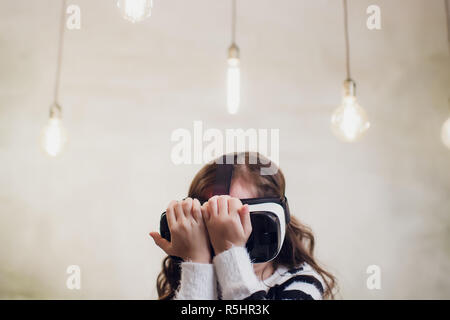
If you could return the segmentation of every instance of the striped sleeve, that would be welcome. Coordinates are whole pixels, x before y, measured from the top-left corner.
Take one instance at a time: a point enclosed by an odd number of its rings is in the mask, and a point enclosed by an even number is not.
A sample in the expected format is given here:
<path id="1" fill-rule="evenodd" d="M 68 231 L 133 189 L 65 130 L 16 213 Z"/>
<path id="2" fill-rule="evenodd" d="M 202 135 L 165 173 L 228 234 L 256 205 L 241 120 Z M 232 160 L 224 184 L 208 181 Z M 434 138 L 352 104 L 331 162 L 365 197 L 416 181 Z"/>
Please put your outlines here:
<path id="1" fill-rule="evenodd" d="M 216 256 L 213 260 L 218 280 L 222 293 L 222 298 L 226 300 L 321 300 L 324 292 L 324 284 L 319 274 L 312 269 L 309 265 L 305 264 L 298 268 L 287 271 L 281 275 L 279 281 L 268 290 L 266 286 L 258 279 L 253 270 L 253 266 L 247 251 L 245 247 L 232 247 L 232 248 Z"/>
<path id="2" fill-rule="evenodd" d="M 315 271 L 306 269 L 306 270 L 301 269 L 295 272 L 289 271 L 284 274 L 281 279 L 281 283 L 273 286 L 266 292 L 266 291 L 255 292 L 255 293 L 246 298 L 246 300 L 322 300 L 324 291 L 324 284 L 320 281 L 321 277 Z"/>
<path id="3" fill-rule="evenodd" d="M 282 290 L 280 290 L 278 299 L 310 300 L 321 300 L 324 292 L 323 287 L 321 283 L 316 277 L 312 275 L 307 275 L 302 274 L 298 275 L 293 275 L 290 279 L 285 282 L 281 284 Z"/>
<path id="4" fill-rule="evenodd" d="M 304 263 L 300 266 L 290 270 L 285 273 L 281 285 L 282 290 L 280 294 L 280 299 L 312 300 L 322 300 L 324 292 L 325 284 L 321 275 L 314 270 L 309 264 Z"/>

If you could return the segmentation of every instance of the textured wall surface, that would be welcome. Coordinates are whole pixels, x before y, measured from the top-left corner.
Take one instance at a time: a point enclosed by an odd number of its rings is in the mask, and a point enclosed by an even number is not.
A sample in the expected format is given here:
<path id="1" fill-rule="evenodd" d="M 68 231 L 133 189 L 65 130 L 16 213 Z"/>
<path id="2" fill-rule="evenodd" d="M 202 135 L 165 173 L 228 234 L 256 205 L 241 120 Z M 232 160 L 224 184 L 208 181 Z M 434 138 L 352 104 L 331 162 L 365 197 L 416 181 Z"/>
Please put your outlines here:
<path id="1" fill-rule="evenodd" d="M 0 0 L 0 298 L 121 298 L 156 299 L 156 279 L 164 253 L 154 245 L 147 232 L 158 229 L 159 215 L 171 200 L 184 197 L 190 182 L 200 165 L 174 165 L 171 160 L 171 132 L 178 128 L 193 129 L 193 120 L 202 120 L 205 128 L 280 128 L 280 165 L 287 179 L 287 192 L 293 214 L 312 227 L 317 240 L 317 258 L 338 277 L 343 299 L 450 298 L 450 151 L 440 143 L 440 126 L 449 115 L 450 70 L 444 3 L 437 0 L 349 1 L 352 75 L 358 85 L 358 98 L 373 123 L 364 139 L 355 144 L 342 144 L 329 132 L 330 115 L 341 101 L 341 84 L 345 77 L 342 12 L 341 1 L 255 0 L 238 1 L 237 41 L 241 49 L 242 105 L 237 117 L 226 114 L 226 51 L 230 41 L 230 1 L 199 0 L 156 0 L 153 17 L 136 26 L 122 19 L 113 1 L 70 0 L 81 7 L 82 30 L 66 31 L 61 98 L 69 142 L 66 152 L 54 160 L 42 153 L 38 141 L 52 102 L 60 7 L 56 0 Z M 366 28 L 366 8 L 373 3 L 381 6 L 382 30 L 372 32 Z M 66 289 L 66 267 L 73 264 L 81 266 L 82 286 L 80 291 Z M 382 290 L 366 289 L 366 267 L 373 264 L 381 266 Z"/>

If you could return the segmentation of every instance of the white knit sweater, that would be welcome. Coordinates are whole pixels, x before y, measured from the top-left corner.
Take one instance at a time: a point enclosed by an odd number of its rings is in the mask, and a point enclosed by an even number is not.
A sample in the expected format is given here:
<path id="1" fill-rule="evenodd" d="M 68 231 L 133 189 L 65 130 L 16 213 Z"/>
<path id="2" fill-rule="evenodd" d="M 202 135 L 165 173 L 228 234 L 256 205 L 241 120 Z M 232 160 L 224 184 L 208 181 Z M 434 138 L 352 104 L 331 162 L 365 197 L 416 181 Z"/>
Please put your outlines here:
<path id="1" fill-rule="evenodd" d="M 294 269 L 288 269 L 281 266 L 268 278 L 263 281 L 259 280 L 254 272 L 246 247 L 234 247 L 221 253 L 213 258 L 213 264 L 205 264 L 190 262 L 181 262 L 181 282 L 174 299 L 181 300 L 217 300 L 220 292 L 222 299 L 227 300 L 258 299 L 322 299 L 325 284 L 321 276 L 306 263 Z"/>

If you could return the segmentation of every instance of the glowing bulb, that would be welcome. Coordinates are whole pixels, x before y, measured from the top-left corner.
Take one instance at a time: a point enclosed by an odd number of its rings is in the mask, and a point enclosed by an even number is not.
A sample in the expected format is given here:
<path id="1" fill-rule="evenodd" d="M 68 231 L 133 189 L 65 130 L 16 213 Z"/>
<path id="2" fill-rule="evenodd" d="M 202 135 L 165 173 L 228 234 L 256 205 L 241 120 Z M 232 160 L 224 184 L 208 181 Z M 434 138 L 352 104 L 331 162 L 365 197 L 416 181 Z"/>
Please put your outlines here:
<path id="1" fill-rule="evenodd" d="M 441 134 L 441 138 L 443 143 L 446 147 L 450 149 L 450 118 L 444 122 L 444 123 L 442 127 Z"/>
<path id="2" fill-rule="evenodd" d="M 67 136 L 65 128 L 63 127 L 61 118 L 57 116 L 51 116 L 47 124 L 42 133 L 41 139 L 41 143 L 42 147 L 49 156 L 56 157 L 62 152 L 67 141 Z"/>
<path id="3" fill-rule="evenodd" d="M 233 44 L 229 50 L 228 64 L 227 85 L 227 102 L 228 112 L 231 114 L 236 114 L 239 108 L 240 102 L 240 70 L 239 51 L 237 47 Z"/>
<path id="4" fill-rule="evenodd" d="M 132 23 L 136 23 L 141 21 L 150 16 L 151 16 L 151 11 L 153 7 L 153 0 L 117 0 L 117 6 L 121 9 L 123 17 L 127 20 L 131 21 Z"/>
<path id="5" fill-rule="evenodd" d="M 333 132 L 337 137 L 344 141 L 349 142 L 353 142 L 359 139 L 365 132 L 370 126 L 370 122 L 369 124 L 366 113 L 363 108 L 358 105 L 354 96 L 345 96 L 342 105 L 336 109 L 332 116 L 331 120 Z"/>
<path id="6" fill-rule="evenodd" d="M 231 114 L 236 114 L 239 108 L 240 100 L 240 76 L 239 59 L 228 59 L 228 80 L 227 87 L 228 91 L 227 95 L 228 111 Z"/>
<path id="7" fill-rule="evenodd" d="M 347 80 L 344 84 L 344 95 L 342 105 L 335 110 L 331 119 L 332 131 L 338 138 L 346 142 L 353 142 L 359 140 L 370 126 L 366 112 L 357 102 L 354 94 L 355 88 L 353 81 Z"/>

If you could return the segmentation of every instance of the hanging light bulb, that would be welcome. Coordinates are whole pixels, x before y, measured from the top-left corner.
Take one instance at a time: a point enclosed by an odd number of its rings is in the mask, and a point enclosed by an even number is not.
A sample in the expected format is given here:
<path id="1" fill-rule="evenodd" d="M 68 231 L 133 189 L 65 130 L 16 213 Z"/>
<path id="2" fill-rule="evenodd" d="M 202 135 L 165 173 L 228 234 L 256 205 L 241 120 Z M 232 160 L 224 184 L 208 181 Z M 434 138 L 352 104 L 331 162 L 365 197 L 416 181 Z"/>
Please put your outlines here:
<path id="1" fill-rule="evenodd" d="M 117 6 L 121 9 L 123 17 L 127 20 L 133 22 L 131 23 L 136 23 L 141 21 L 145 19 L 150 16 L 151 16 L 151 12 L 153 7 L 153 0 L 117 0 Z"/>
<path id="2" fill-rule="evenodd" d="M 353 142 L 358 140 L 366 131 L 370 126 L 365 110 L 357 103 L 355 92 L 355 83 L 351 80 L 346 80 L 344 83 L 344 91 L 342 103 L 334 112 L 331 119 L 332 129 L 333 133 L 340 139 L 346 142 Z"/>
<path id="3" fill-rule="evenodd" d="M 228 112 L 231 114 L 236 114 L 239 108 L 240 100 L 240 73 L 239 48 L 233 43 L 229 49 L 228 61 L 227 88 L 227 100 Z"/>
<path id="4" fill-rule="evenodd" d="M 446 147 L 450 149 L 450 118 L 448 118 L 444 123 L 441 130 L 441 138 L 443 143 Z"/>
<path id="5" fill-rule="evenodd" d="M 50 112 L 50 116 L 47 124 L 44 128 L 42 132 L 41 139 L 41 145 L 43 149 L 49 156 L 56 157 L 62 152 L 67 141 L 67 134 L 65 129 L 62 124 L 61 111 L 61 107 L 56 104 L 51 107 Z"/>
<path id="6" fill-rule="evenodd" d="M 350 76 L 350 56 L 349 43 L 348 28 L 347 5 L 347 1 L 343 0 L 344 16 L 345 41 L 346 45 L 346 64 L 347 80 L 344 81 L 343 89 L 343 97 L 342 104 L 334 112 L 331 118 L 331 123 L 332 131 L 340 140 L 347 142 L 353 142 L 358 140 L 367 130 L 370 126 L 365 110 L 357 103 L 355 92 L 356 85 Z"/>
<path id="7" fill-rule="evenodd" d="M 65 20 L 66 0 L 62 0 L 62 4 L 60 22 L 60 29 L 58 47 L 58 54 L 56 71 L 54 93 L 54 102 L 50 108 L 50 115 L 47 123 L 42 132 L 40 140 L 42 149 L 50 156 L 55 157 L 59 155 L 63 150 L 67 140 L 67 134 L 62 124 L 62 108 L 57 102 L 59 99 L 59 94 L 61 74 L 61 69 L 63 54 L 64 35 L 65 27 Z"/>

